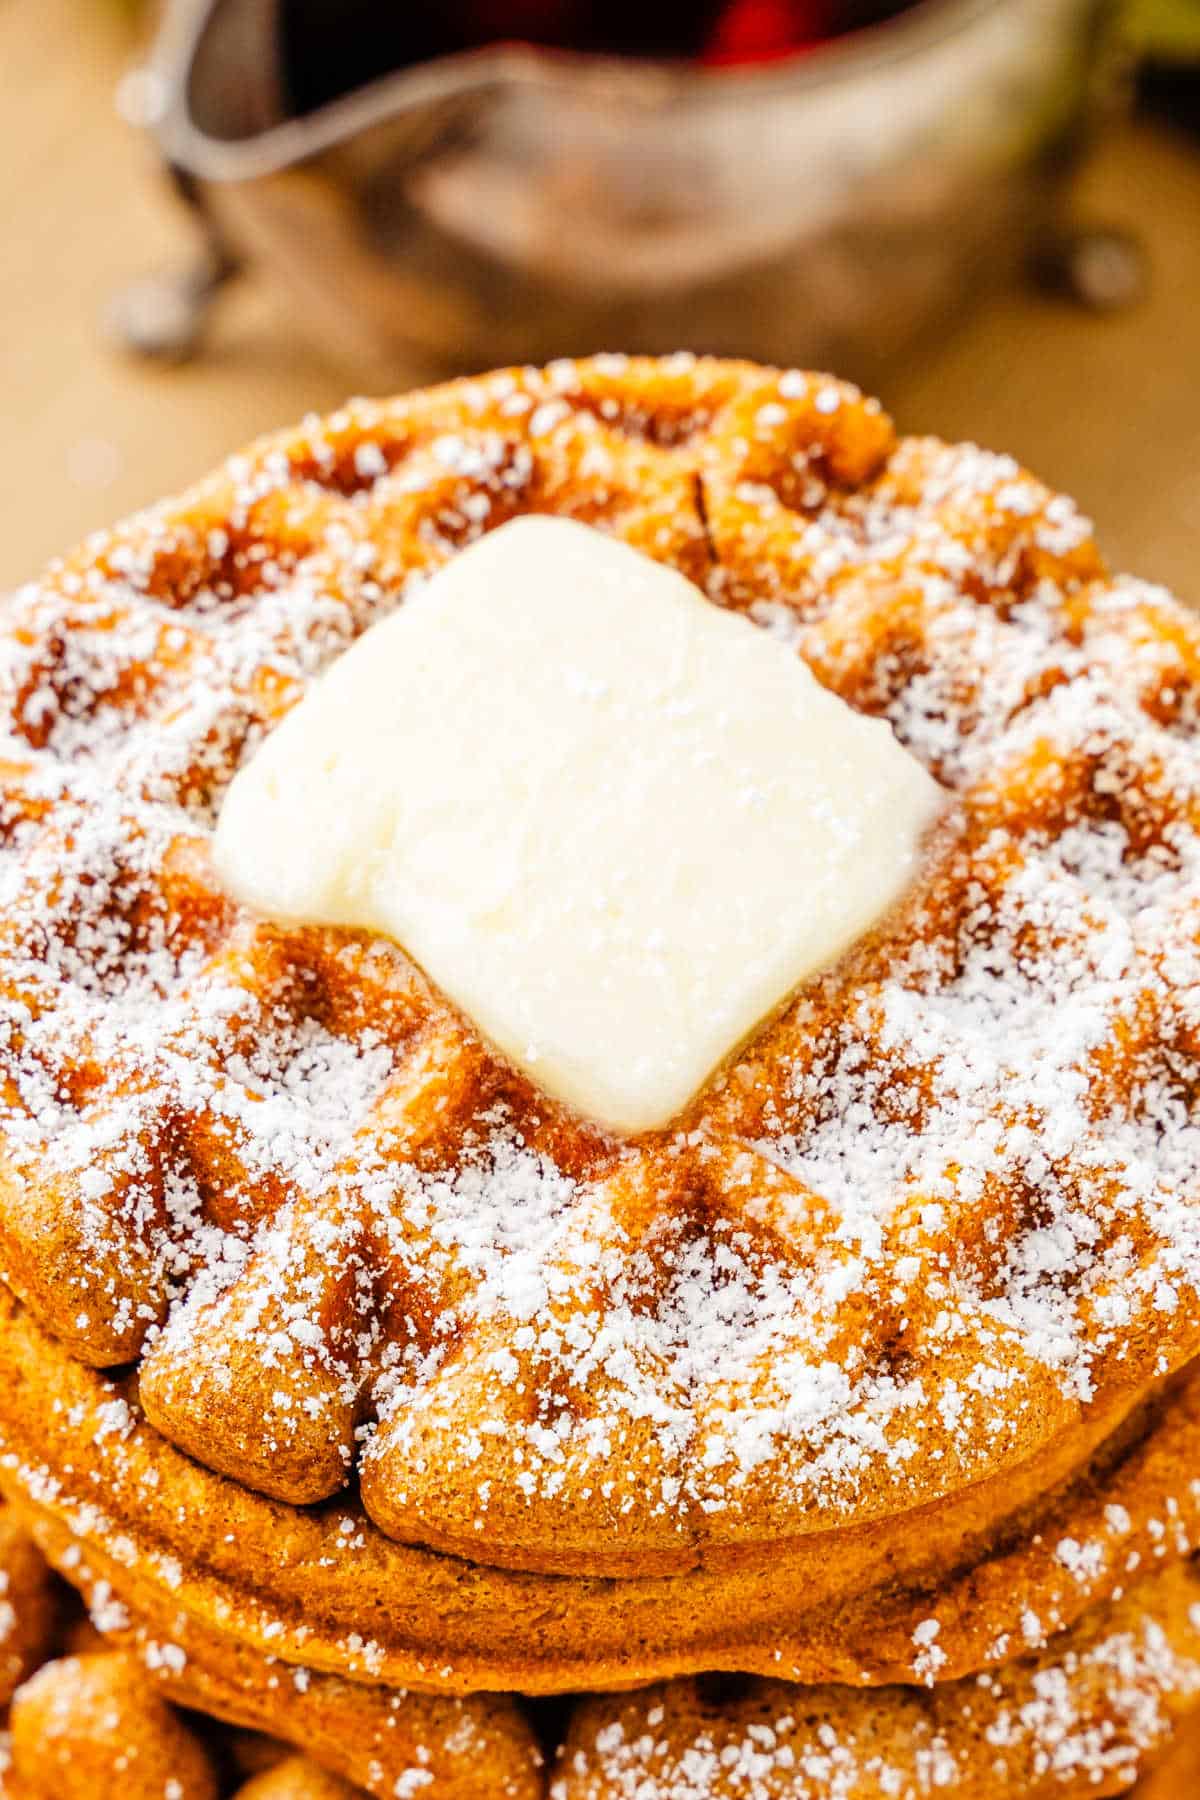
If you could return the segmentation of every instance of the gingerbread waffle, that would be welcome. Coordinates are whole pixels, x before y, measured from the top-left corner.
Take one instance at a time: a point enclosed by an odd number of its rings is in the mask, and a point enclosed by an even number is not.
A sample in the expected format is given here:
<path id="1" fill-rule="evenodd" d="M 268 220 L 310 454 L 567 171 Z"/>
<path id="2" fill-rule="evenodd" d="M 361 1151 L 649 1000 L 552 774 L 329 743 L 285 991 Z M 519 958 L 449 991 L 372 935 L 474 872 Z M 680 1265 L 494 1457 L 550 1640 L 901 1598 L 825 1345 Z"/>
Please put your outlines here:
<path id="1" fill-rule="evenodd" d="M 63 1568 L 90 1608 L 90 1623 L 78 1615 L 78 1599 L 58 1583 L 13 1511 L 0 1512 L 9 1645 L 23 1645 L 21 1675 L 6 1686 L 4 1701 L 11 1704 L 11 1764 L 0 1793 L 36 1800 L 94 1799 L 108 1777 L 121 1776 L 123 1800 L 212 1800 L 228 1791 L 231 1771 L 287 1764 L 265 1791 L 318 1797 L 352 1792 L 387 1800 L 428 1789 L 428 1800 L 541 1800 L 543 1757 L 530 1719 L 511 1698 L 449 1699 L 353 1684 L 213 1641 L 180 1615 L 169 1621 L 170 1633 L 152 1630 L 135 1618 L 107 1581 L 95 1578 L 78 1550 L 63 1557 Z M 179 1716 L 180 1706 L 196 1713 L 192 1726 Z"/>
<path id="2" fill-rule="evenodd" d="M 1186 1563 L 1139 1583 L 1123 1600 L 1099 1607 L 1039 1656 L 1016 1660 L 997 1674 L 918 1689 L 893 1687 L 870 1694 L 751 1680 L 739 1693 L 702 1681 L 679 1681 L 622 1699 L 604 1696 L 583 1702 L 573 1717 L 550 1789 L 551 1800 L 933 1800 L 1071 1800 L 1128 1793 L 1142 1769 L 1167 1752 L 1200 1700 L 1200 1571 Z"/>
<path id="3" fill-rule="evenodd" d="M 883 1800 L 883 1795 L 1097 1795 L 1126 1789 L 1200 1691 L 1200 1602 L 1191 1556 L 1200 1520 L 1196 1079 L 1200 1020 L 1198 628 L 1161 592 L 1108 574 L 1080 516 L 1004 457 L 895 436 L 877 405 L 833 380 L 721 362 L 603 359 L 489 377 L 343 413 L 257 447 L 188 496 L 94 540 L 13 601 L 0 622 L 0 881 L 0 1475 L 36 1591 L 35 1541 L 155 1682 L 132 1702 L 178 1745 L 192 1741 L 164 1697 L 289 1741 L 312 1765 L 253 1777 L 428 1796 L 540 1795 L 536 1738 L 519 1704 L 471 1690 L 656 1687 L 579 1706 L 554 1775 L 556 1800 Z M 353 932 L 275 927 L 237 908 L 212 875 L 210 833 L 231 773 L 344 645 L 482 529 L 542 509 L 617 532 L 786 640 L 851 705 L 884 717 L 951 796 L 921 876 L 902 906 L 754 1036 L 667 1130 L 621 1140 L 554 1104 L 499 1059 L 394 945 Z M 105 1719 L 104 1670 L 63 1668 L 42 1715 Z M 43 1651 L 13 1638 L 13 1678 Z"/>
<path id="4" fill-rule="evenodd" d="M 580 1576 L 770 1567 L 783 1546 L 922 1516 L 991 1480 L 997 1496 L 1095 1419 L 1110 1425 L 1197 1349 L 1196 1123 L 1197 628 L 1159 591 L 1108 576 L 1082 519 L 1005 457 L 895 436 L 879 406 L 833 380 L 715 361 L 602 359 L 476 379 L 386 404 L 365 403 L 258 446 L 191 494 L 89 544 L 15 599 L 4 616 L 3 1171 L 0 1258 L 10 1286 L 78 1359 L 137 1366 L 142 1406 L 161 1433 L 242 1487 L 296 1506 L 328 1498 L 355 1478 L 367 1513 L 389 1536 L 493 1564 Z M 887 926 L 800 993 L 667 1131 L 620 1142 L 549 1102 L 496 1058 L 394 946 L 345 931 L 277 929 L 236 909 L 212 879 L 208 839 L 225 784 L 239 761 L 352 637 L 479 531 L 525 510 L 557 510 L 622 535 L 787 639 L 851 705 L 882 715 L 955 796 L 923 880 Z"/>
<path id="5" fill-rule="evenodd" d="M 938 1670 L 944 1678 L 992 1668 L 1065 1628 L 1140 1569 L 1186 1558 L 1200 1541 L 1200 1376 L 1188 1370 L 1165 1388 L 1078 1472 L 995 1527 L 986 1508 L 978 1518 L 965 1498 L 961 1531 L 942 1540 L 913 1520 L 903 1559 L 871 1537 L 847 1546 L 823 1570 L 818 1557 L 765 1578 L 754 1570 L 611 1581 L 518 1574 L 391 1542 L 353 1505 L 299 1511 L 244 1491 L 181 1454 L 145 1422 L 134 1389 L 77 1364 L 13 1304 L 0 1297 L 0 1358 L 10 1378 L 0 1390 L 0 1481 L 49 1558 L 75 1582 L 82 1562 L 162 1635 L 191 1629 L 217 1639 L 216 1654 L 234 1668 L 245 1650 L 354 1680 L 445 1691 L 516 1688 L 532 1694 L 627 1686 L 682 1672 L 727 1670 L 866 1684 L 922 1679 L 926 1664 L 916 1629 L 938 1624 Z"/>
<path id="6" fill-rule="evenodd" d="M 243 1780 L 241 1748 L 209 1720 L 184 1716 L 160 1696 L 135 1659 L 116 1651 L 96 1649 L 47 1661 L 18 1691 L 11 1710 L 7 1765 L 0 1776 L 0 1794 L 7 1800 L 92 1800 L 110 1790 L 125 1800 L 284 1800 L 365 1800 L 364 1794 L 307 1760 L 265 1740 L 255 1750 L 256 1771 Z"/>
<path id="7" fill-rule="evenodd" d="M 58 1548 L 62 1569 L 83 1596 L 106 1640 L 129 1654 L 172 1703 L 292 1745 L 313 1765 L 381 1800 L 428 1788 L 428 1800 L 541 1800 L 543 1758 L 530 1718 L 512 1697 L 426 1695 L 325 1674 L 231 1642 L 225 1634 L 198 1625 L 178 1609 L 150 1625 L 130 1610 L 121 1596 L 125 1589 L 96 1574 L 85 1556 L 49 1532 L 42 1539 L 52 1560 Z"/>
<path id="8" fill-rule="evenodd" d="M 913 1800 L 936 1793 L 963 1800 L 1044 1800 L 1124 1793 L 1150 1759 L 1155 1771 L 1137 1790 L 1139 1799 L 1184 1793 L 1195 1750 L 1193 1719 L 1200 1691 L 1200 1577 L 1192 1565 L 1179 1565 L 1140 1580 L 1124 1599 L 1099 1606 L 1041 1654 L 1018 1659 L 997 1674 L 920 1689 L 884 1689 L 869 1697 L 843 1688 L 803 1688 L 776 1682 L 678 1681 L 631 1696 L 580 1701 L 547 1777 L 553 1800 Z M 231 1732 L 196 1711 L 183 1716 L 163 1697 L 197 1699 L 186 1657 L 143 1635 L 138 1654 L 104 1648 L 94 1628 L 75 1626 L 66 1635 L 67 1654 L 49 1662 L 17 1689 L 0 1789 L 11 1800 L 87 1800 L 115 1782 L 126 1800 L 218 1800 L 219 1794 L 249 1800 L 366 1800 L 362 1790 L 270 1739 Z M 397 1779 L 381 1768 L 372 1772 L 371 1794 L 457 1793 L 434 1763 L 418 1761 Z M 124 1641 L 134 1637 L 105 1594 L 95 1615 Z"/>
<path id="9" fill-rule="evenodd" d="M 1036 1655 L 1023 1646 L 1000 1669 L 971 1678 L 942 1681 L 940 1622 L 932 1617 L 914 1631 L 927 1685 L 873 1691 L 711 1678 L 671 1682 L 630 1696 L 582 1700 L 565 1721 L 565 1739 L 549 1773 L 549 1800 L 915 1800 L 936 1793 L 960 1800 L 1065 1800 L 1124 1792 L 1150 1758 L 1157 1767 L 1145 1785 L 1146 1800 L 1183 1794 L 1194 1751 L 1192 1715 L 1200 1698 L 1200 1576 L 1194 1564 L 1175 1560 L 1137 1578 L 1128 1593 L 1095 1606 Z M 49 1662 L 16 1690 L 8 1752 L 0 1767 L 0 1793 L 12 1800 L 86 1800 L 115 1783 L 125 1800 L 278 1800 L 362 1800 L 374 1796 L 517 1794 L 542 1800 L 537 1754 L 505 1759 L 466 1715 L 439 1753 L 431 1715 L 415 1720 L 411 1696 L 378 1697 L 317 1675 L 239 1655 L 222 1667 L 219 1649 L 177 1612 L 170 1637 L 137 1623 L 109 1582 L 97 1579 L 76 1544 L 62 1560 L 104 1631 L 73 1625 L 63 1636 L 65 1655 Z M 7 1559 L 17 1634 L 50 1650 L 60 1620 L 46 1571 L 28 1538 Z M 280 1728 L 311 1754 L 299 1756 L 274 1740 L 228 1732 L 212 1715 Z M 1178 1527 L 1178 1510 L 1165 1505 L 1154 1539 Z M 1073 1541 L 1075 1566 L 1091 1559 L 1099 1540 Z M 19 1524 L 5 1516 L 6 1543 L 18 1542 Z M 348 1786 L 346 1771 L 360 1771 L 369 1788 Z M 373 1725 L 382 1707 L 389 1728 Z"/>

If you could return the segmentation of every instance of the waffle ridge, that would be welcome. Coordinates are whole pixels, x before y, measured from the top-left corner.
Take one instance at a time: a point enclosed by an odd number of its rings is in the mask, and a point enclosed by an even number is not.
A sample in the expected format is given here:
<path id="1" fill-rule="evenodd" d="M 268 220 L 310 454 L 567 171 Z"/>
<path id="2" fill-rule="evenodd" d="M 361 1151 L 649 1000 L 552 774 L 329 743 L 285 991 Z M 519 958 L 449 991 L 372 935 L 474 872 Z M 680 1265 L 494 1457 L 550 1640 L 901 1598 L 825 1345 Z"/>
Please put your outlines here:
<path id="1" fill-rule="evenodd" d="M 91 542 L 14 599 L 3 618 L 0 912 L 0 1273 L 80 1361 L 137 1367 L 140 1403 L 156 1428 L 203 1463 L 277 1500 L 314 1504 L 356 1479 L 370 1518 L 395 1539 L 532 1571 L 634 1575 L 767 1558 L 780 1543 L 925 1507 L 1033 1459 L 1094 1409 L 1120 1411 L 1196 1352 L 1200 1325 L 1194 1098 L 1200 1039 L 1200 766 L 1194 739 L 1200 632 L 1162 591 L 1108 574 L 1084 520 L 1005 457 L 895 435 L 877 404 L 832 379 L 715 361 L 603 358 L 465 381 L 389 403 L 364 402 L 256 447 L 191 494 Z M 357 933 L 279 928 L 238 911 L 213 880 L 207 844 L 225 785 L 243 756 L 351 639 L 477 532 L 529 510 L 561 511 L 622 535 L 792 644 L 830 688 L 891 724 L 954 796 L 922 880 L 879 930 L 794 998 L 664 1132 L 621 1142 L 551 1103 L 491 1052 L 396 948 Z"/>

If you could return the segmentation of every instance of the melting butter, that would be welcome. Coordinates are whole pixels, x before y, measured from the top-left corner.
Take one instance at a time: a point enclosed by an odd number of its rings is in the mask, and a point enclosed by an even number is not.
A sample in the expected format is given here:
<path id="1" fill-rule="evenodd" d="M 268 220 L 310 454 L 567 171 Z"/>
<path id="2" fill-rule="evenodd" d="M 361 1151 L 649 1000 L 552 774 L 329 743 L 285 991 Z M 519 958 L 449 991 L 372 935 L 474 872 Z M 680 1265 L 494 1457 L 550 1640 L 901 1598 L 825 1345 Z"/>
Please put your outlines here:
<path id="1" fill-rule="evenodd" d="M 547 1092 L 614 1129 L 633 1132 L 669 1123 L 713 1070 L 789 993 L 867 930 L 911 882 L 942 791 L 881 720 L 865 718 L 820 685 L 794 651 L 747 621 L 712 604 L 682 575 L 596 530 L 564 519 L 530 516 L 488 533 L 360 638 L 270 735 L 230 786 L 217 827 L 216 861 L 230 889 L 249 905 L 277 919 L 369 928 L 396 940 L 485 1036 Z"/>

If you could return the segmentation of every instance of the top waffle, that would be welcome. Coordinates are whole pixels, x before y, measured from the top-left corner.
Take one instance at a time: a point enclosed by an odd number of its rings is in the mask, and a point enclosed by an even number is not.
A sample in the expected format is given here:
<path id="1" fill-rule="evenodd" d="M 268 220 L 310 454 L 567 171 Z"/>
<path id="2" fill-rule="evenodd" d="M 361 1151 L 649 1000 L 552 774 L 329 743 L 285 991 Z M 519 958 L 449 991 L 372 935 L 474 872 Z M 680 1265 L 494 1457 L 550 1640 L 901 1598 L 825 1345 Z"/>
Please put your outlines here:
<path id="1" fill-rule="evenodd" d="M 1200 759 L 1196 747 L 1200 632 L 1160 590 L 1107 577 L 1084 520 L 1004 457 L 895 436 L 876 403 L 829 379 L 713 361 L 603 359 L 471 380 L 387 404 L 362 403 L 255 449 L 188 496 L 91 542 L 14 600 L 3 618 L 2 1264 L 6 1280 L 78 1357 L 101 1366 L 139 1360 L 142 1403 L 160 1430 L 211 1467 L 298 1504 L 330 1495 L 357 1473 L 367 1511 L 390 1535 L 528 1568 L 633 1572 L 764 1556 L 780 1540 L 919 1506 L 1034 1456 L 1096 1406 L 1118 1411 L 1200 1341 L 1200 1132 L 1194 1115 L 1200 1035 Z M 477 533 L 531 509 L 565 512 L 623 536 L 788 640 L 847 702 L 880 715 L 956 796 L 921 883 L 883 928 L 800 994 L 666 1131 L 620 1142 L 554 1105 L 495 1057 L 393 945 L 351 932 L 281 929 L 238 911 L 214 883 L 207 846 L 224 787 L 240 760 L 353 636 Z"/>

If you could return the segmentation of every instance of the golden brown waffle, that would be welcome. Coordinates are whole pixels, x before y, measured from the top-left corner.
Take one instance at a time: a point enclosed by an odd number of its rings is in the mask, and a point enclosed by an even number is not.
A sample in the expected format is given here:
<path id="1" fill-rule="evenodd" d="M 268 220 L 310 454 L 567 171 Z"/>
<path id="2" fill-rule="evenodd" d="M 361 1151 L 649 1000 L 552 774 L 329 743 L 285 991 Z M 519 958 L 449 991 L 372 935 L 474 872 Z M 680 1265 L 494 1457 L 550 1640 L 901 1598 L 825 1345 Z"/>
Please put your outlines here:
<path id="1" fill-rule="evenodd" d="M 147 1624 L 124 1603 L 130 1585 L 101 1577 L 79 1551 L 48 1530 L 44 1547 L 82 1594 L 107 1641 L 126 1651 L 172 1703 L 292 1745 L 312 1764 L 382 1800 L 428 1788 L 427 1800 L 538 1800 L 542 1789 L 542 1755 L 529 1717 L 512 1697 L 425 1695 L 342 1678 L 280 1661 L 192 1621 L 179 1608 Z"/>
<path id="2" fill-rule="evenodd" d="M 893 1555 L 872 1565 L 873 1542 L 839 1546 L 829 1568 L 783 1569 L 771 1585 L 757 1571 L 608 1581 L 520 1574 L 473 1565 L 389 1541 L 351 1506 L 301 1512 L 246 1492 L 184 1457 L 144 1422 L 131 1389 L 77 1364 L 10 1301 L 0 1297 L 0 1481 L 47 1555 L 70 1579 L 108 1582 L 162 1637 L 201 1632 L 220 1666 L 240 1670 L 246 1650 L 370 1683 L 462 1690 L 483 1687 L 554 1693 L 586 1687 L 617 1688 L 679 1672 L 727 1669 L 866 1684 L 952 1677 L 994 1667 L 1063 1629 L 1142 1569 L 1185 1558 L 1200 1539 L 1200 1370 L 1176 1379 L 1075 1476 L 995 1529 L 988 1519 L 942 1541 L 911 1520 L 906 1566 Z M 936 1657 L 922 1644 L 932 1622 L 937 1622 Z"/>
<path id="3" fill-rule="evenodd" d="M 680 1681 L 632 1695 L 583 1700 L 573 1717 L 550 1789 L 551 1800 L 933 1800 L 1073 1800 L 1126 1793 L 1143 1767 L 1169 1747 L 1176 1729 L 1200 1701 L 1200 1571 L 1188 1563 L 1142 1581 L 1122 1601 L 1101 1607 L 1038 1656 L 1019 1660 L 993 1675 L 929 1689 L 889 1688 L 870 1694 L 751 1680 L 738 1693 L 703 1681 Z"/>
<path id="4" fill-rule="evenodd" d="M 1140 1579 L 1122 1600 L 1100 1605 L 1038 1655 L 1016 1659 L 995 1674 L 920 1688 L 885 1688 L 867 1696 L 849 1689 L 715 1678 L 672 1682 L 628 1697 L 598 1697 L 578 1703 L 549 1776 L 549 1800 L 920 1800 L 937 1793 L 953 1800 L 1074 1800 L 1124 1792 L 1149 1761 L 1157 1767 L 1145 1800 L 1182 1800 L 1191 1763 L 1191 1719 L 1200 1698 L 1200 1571 L 1188 1563 Z M 196 1711 L 182 1718 L 161 1694 L 196 1704 L 202 1691 L 156 1640 L 116 1624 L 116 1635 L 139 1646 L 139 1655 L 95 1648 L 95 1634 L 73 1630 L 77 1653 L 48 1664 L 19 1689 L 12 1707 L 10 1763 L 0 1776 L 0 1793 L 12 1800 L 89 1800 L 115 1784 L 123 1800 L 211 1800 L 236 1791 L 237 1800 L 361 1800 L 363 1791 L 267 1739 L 232 1736 Z M 414 1765 L 397 1782 L 392 1768 L 372 1770 L 370 1792 L 381 1797 L 428 1792 L 429 1800 L 462 1792 L 432 1760 Z M 114 1629 L 114 1595 L 101 1597 L 97 1614 Z M 466 1792 L 505 1792 L 475 1781 Z M 535 1773 L 527 1790 L 532 1800 L 541 1793 Z"/>
<path id="5" fill-rule="evenodd" d="M 7 1800 L 94 1800 L 108 1792 L 124 1800 L 303 1800 L 364 1800 L 363 1794 L 305 1759 L 264 1742 L 259 1771 L 242 1781 L 236 1749 L 210 1721 L 184 1717 L 158 1695 L 136 1659 L 115 1651 L 95 1651 L 50 1660 L 20 1688 L 12 1705 L 7 1766 L 0 1775 L 0 1794 Z"/>
<path id="6" fill-rule="evenodd" d="M 1163 1637 L 1148 1652 L 1145 1633 L 1121 1620 L 1083 1649 L 1072 1679 L 1048 1681 L 1051 1665 L 984 1697 L 971 1726 L 949 1705 L 918 1707 L 889 1692 L 898 1712 L 847 1721 L 839 1744 L 828 1721 L 811 1719 L 807 1749 L 796 1716 L 796 1692 L 767 1684 L 735 1701 L 697 1693 L 689 1683 L 619 1708 L 587 1702 L 571 1730 L 550 1795 L 594 1795 L 616 1800 L 635 1791 L 630 1782 L 640 1754 L 626 1735 L 651 1717 L 658 1756 L 641 1751 L 645 1797 L 700 1795 L 862 1800 L 940 1792 L 956 1797 L 1112 1794 L 1127 1788 L 1146 1751 L 1170 1746 L 1159 1771 L 1138 1786 L 1135 1800 L 1184 1800 L 1195 1765 L 1195 1728 L 1181 1711 L 1188 1697 L 1168 1691 L 1168 1670 L 1184 1666 Z M 193 1714 L 187 1721 L 158 1697 L 133 1659 L 111 1651 L 52 1661 L 23 1687 L 13 1707 L 10 1763 L 0 1776 L 4 1800 L 90 1800 L 109 1790 L 129 1800 L 215 1800 L 363 1800 L 363 1794 L 318 1766 L 263 1742 L 262 1767 L 243 1782 L 220 1731 Z M 995 1775 L 997 1764 L 1031 1770 L 1024 1788 Z M 1175 1719 L 1182 1718 L 1181 1742 L 1169 1739 Z M 996 1741 L 980 1754 L 980 1740 L 988 1730 Z M 597 1753 L 594 1740 L 607 1730 L 607 1749 Z M 668 1745 L 685 1770 L 668 1762 Z M 1126 1664 L 1114 1681 L 1112 1660 Z"/>
<path id="7" fill-rule="evenodd" d="M 207 1465 L 286 1503 L 319 1501 L 357 1475 L 366 1512 L 391 1536 L 496 1564 L 577 1575 L 772 1566 L 781 1546 L 913 1516 L 991 1480 L 997 1494 L 1122 1412 L 1199 1347 L 1196 1124 L 1197 628 L 1161 592 L 1108 577 L 1083 520 L 1004 457 L 895 436 L 877 405 L 832 380 L 715 361 L 602 359 L 489 377 L 343 413 L 260 445 L 187 497 L 93 541 L 15 599 L 4 617 L 3 1095 L 0 1260 L 11 1287 L 82 1361 L 138 1364 L 142 1402 L 157 1428 Z M 563 511 L 625 536 L 788 640 L 851 704 L 883 715 L 957 797 L 924 879 L 886 928 L 802 992 L 668 1131 L 621 1143 L 552 1105 L 493 1057 L 396 948 L 349 932 L 277 929 L 241 914 L 212 882 L 208 833 L 233 766 L 341 647 L 463 543 L 518 511 Z"/>
<path id="8" fill-rule="evenodd" d="M 550 1800 L 923 1800 L 935 1793 L 954 1800 L 1074 1800 L 1124 1791 L 1149 1760 L 1157 1767 L 1145 1800 L 1180 1800 L 1189 1790 L 1191 1716 L 1200 1698 L 1200 1569 L 1179 1561 L 1138 1579 L 1126 1595 L 1093 1608 L 1038 1655 L 1017 1656 L 997 1672 L 939 1683 L 931 1661 L 928 1688 L 885 1688 L 872 1693 L 723 1678 L 677 1681 L 625 1698 L 600 1696 L 577 1704 L 549 1776 Z M 74 1624 L 64 1634 L 68 1654 L 48 1663 L 17 1689 L 8 1746 L 0 1765 L 0 1793 L 8 1800 L 90 1800 L 109 1789 L 130 1800 L 311 1800 L 366 1800 L 333 1769 L 364 1766 L 371 1795 L 442 1800 L 511 1793 L 542 1800 L 541 1779 L 532 1761 L 515 1787 L 506 1780 L 505 1766 L 468 1731 L 461 1734 L 450 1761 L 413 1743 L 410 1698 L 392 1697 L 394 1754 L 373 1755 L 370 1700 L 328 1708 L 316 1732 L 302 1695 L 326 1679 L 312 1674 L 301 1684 L 280 1664 L 265 1687 L 243 1652 L 234 1676 L 213 1672 L 213 1645 L 184 1622 L 180 1639 L 167 1640 L 134 1623 L 109 1583 L 96 1582 L 77 1555 L 70 1564 L 105 1632 L 125 1648 L 104 1650 L 96 1628 Z M 227 1717 L 268 1719 L 306 1742 L 320 1764 L 263 1737 L 230 1732 L 197 1710 L 181 1716 L 165 1697 Z M 27 1585 L 30 1605 L 43 1618 L 44 1569 L 41 1585 Z"/>
<path id="9" fill-rule="evenodd" d="M 101 1633 L 68 1604 L 37 1549 L 8 1508 L 0 1511 L 0 1585 L 4 1608 L 3 1703 L 7 1728 L 0 1736 L 0 1795 L 6 1800 L 92 1800 L 109 1791 L 126 1800 L 214 1800 L 227 1795 L 244 1800 L 366 1800 L 364 1795 L 280 1742 L 247 1732 L 230 1731 L 196 1714 L 187 1719 L 160 1697 L 145 1662 L 157 1669 L 159 1685 L 176 1681 L 172 1658 L 143 1633 L 137 1656 L 108 1648 Z M 496 1793 L 496 1785 L 456 1787 L 444 1767 L 437 1770 L 444 1794 Z M 110 1593 L 95 1598 L 110 1625 L 116 1609 Z M 502 1770 L 485 1757 L 493 1783 Z M 527 1791 L 539 1791 L 535 1778 Z"/>
<path id="10" fill-rule="evenodd" d="M 7 1590 L 16 1621 L 11 1635 L 29 1645 L 24 1676 L 11 1701 L 11 1765 L 0 1793 L 30 1800 L 93 1800 L 117 1776 L 122 1800 L 212 1800 L 228 1792 L 232 1773 L 274 1772 L 263 1792 L 318 1799 L 352 1793 L 388 1800 L 427 1792 L 427 1800 L 542 1800 L 543 1760 L 531 1721 L 509 1697 L 453 1699 L 379 1689 L 294 1667 L 212 1638 L 180 1615 L 156 1632 L 137 1620 L 108 1581 L 95 1578 L 78 1552 L 63 1557 L 64 1567 L 90 1607 L 93 1624 L 75 1619 L 51 1588 L 53 1576 L 30 1539 L 23 1537 L 20 1553 L 7 1559 L 21 1579 Z M 17 1539 L 17 1522 L 6 1512 L 0 1520 L 11 1543 Z M 178 1706 L 195 1710 L 192 1727 L 180 1719 Z"/>

